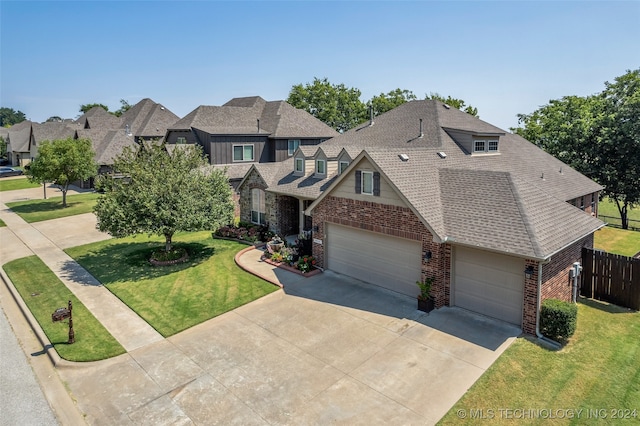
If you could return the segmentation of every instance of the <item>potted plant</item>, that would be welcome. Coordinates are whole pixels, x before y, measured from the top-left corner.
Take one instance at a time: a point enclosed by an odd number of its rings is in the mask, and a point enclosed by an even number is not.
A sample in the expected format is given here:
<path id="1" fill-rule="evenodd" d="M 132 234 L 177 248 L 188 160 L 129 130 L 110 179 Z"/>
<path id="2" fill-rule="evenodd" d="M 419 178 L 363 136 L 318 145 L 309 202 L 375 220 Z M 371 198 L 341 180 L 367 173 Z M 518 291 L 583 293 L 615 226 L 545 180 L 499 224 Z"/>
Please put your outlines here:
<path id="1" fill-rule="evenodd" d="M 418 304 L 418 310 L 425 312 L 431 312 L 435 307 L 434 301 L 431 295 L 431 289 L 434 279 L 433 277 L 428 277 L 421 281 L 416 281 L 416 283 L 420 289 L 420 293 L 417 298 Z"/>

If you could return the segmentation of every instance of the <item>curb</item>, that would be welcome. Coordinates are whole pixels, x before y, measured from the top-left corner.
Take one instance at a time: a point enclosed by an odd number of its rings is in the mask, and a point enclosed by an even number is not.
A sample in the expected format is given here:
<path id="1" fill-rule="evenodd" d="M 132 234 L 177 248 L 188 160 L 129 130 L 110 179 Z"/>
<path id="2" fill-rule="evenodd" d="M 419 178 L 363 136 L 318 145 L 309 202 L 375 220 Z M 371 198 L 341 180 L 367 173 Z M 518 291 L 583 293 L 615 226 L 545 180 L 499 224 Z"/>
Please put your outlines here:
<path id="1" fill-rule="evenodd" d="M 58 368 L 64 366 L 68 362 L 61 359 L 57 352 L 54 348 L 39 324 L 27 306 L 12 282 L 6 274 L 3 268 L 0 267 L 0 276 L 8 289 L 23 315 L 39 341 L 43 347 L 43 351 L 45 351 L 50 359 L 54 367 Z"/>
<path id="2" fill-rule="evenodd" d="M 240 251 L 234 256 L 234 260 L 237 265 L 242 269 L 247 272 L 268 282 L 281 288 L 285 288 L 280 282 L 272 280 L 268 277 L 249 269 L 243 265 L 240 261 L 240 257 L 247 252 L 256 249 L 256 247 L 252 245 Z"/>

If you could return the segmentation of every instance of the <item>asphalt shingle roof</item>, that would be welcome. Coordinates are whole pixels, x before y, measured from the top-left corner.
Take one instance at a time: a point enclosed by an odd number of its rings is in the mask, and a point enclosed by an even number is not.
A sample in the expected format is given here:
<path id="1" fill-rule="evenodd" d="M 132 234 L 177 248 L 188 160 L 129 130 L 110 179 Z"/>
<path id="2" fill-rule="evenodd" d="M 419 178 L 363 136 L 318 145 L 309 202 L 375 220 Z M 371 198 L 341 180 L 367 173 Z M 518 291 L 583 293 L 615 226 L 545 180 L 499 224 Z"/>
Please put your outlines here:
<path id="1" fill-rule="evenodd" d="M 201 130 L 210 134 L 225 135 L 241 134 L 246 135 L 256 134 L 269 135 L 274 138 L 315 138 L 319 137 L 328 138 L 336 136 L 337 132 L 306 112 L 295 108 L 283 101 L 266 101 L 259 96 L 243 98 L 234 98 L 222 106 L 200 106 L 172 125 L 168 130 L 187 130 L 193 128 Z M 258 119 L 261 121 L 258 129 Z"/>
<path id="2" fill-rule="evenodd" d="M 569 199 L 599 191 L 602 187 L 522 138 L 453 108 L 447 108 L 437 101 L 411 101 L 375 118 L 373 126 L 366 123 L 324 143 L 319 147 L 325 152 L 345 147 L 353 159 L 360 151 L 371 160 L 439 239 L 501 252 L 542 259 L 604 225 L 601 221 L 566 203 Z M 335 175 L 321 180 L 293 175 L 293 162 L 287 161 L 278 166 L 256 165 L 271 191 L 307 198 L 317 198 L 337 179 Z M 499 154 L 471 155 L 465 152 L 444 128 L 479 134 L 500 134 Z M 408 161 L 401 161 L 399 154 L 407 154 Z M 420 138 L 420 118 L 423 132 Z M 443 159 L 438 152 L 446 153 Z"/>

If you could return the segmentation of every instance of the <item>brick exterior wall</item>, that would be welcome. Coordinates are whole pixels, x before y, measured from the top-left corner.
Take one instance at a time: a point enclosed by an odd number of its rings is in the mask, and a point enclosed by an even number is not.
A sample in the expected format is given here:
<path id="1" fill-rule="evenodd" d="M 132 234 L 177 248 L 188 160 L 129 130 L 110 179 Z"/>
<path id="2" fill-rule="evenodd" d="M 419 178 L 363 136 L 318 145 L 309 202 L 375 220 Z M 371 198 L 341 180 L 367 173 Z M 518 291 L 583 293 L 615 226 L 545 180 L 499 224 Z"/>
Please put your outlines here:
<path id="1" fill-rule="evenodd" d="M 313 212 L 313 224 L 319 228 L 313 234 L 314 239 L 324 240 L 324 228 L 326 223 L 332 223 L 397 237 L 414 240 L 421 242 L 423 259 L 421 268 L 423 277 L 435 277 L 432 291 L 436 308 L 449 305 L 451 281 L 450 273 L 451 269 L 451 246 L 447 244 L 440 244 L 433 242 L 433 236 L 409 208 L 389 205 L 385 205 L 372 202 L 327 196 L 316 207 Z M 319 266 L 324 268 L 325 254 L 325 248 L 324 244 L 313 243 L 313 254 L 316 258 Z M 429 250 L 433 257 L 428 261 L 424 261 L 424 256 Z"/>
<path id="2" fill-rule="evenodd" d="M 567 201 L 570 204 L 577 207 L 582 209 L 587 213 L 597 217 L 598 215 L 599 191 L 594 193 L 590 194 Z"/>
<path id="3" fill-rule="evenodd" d="M 542 263 L 542 282 L 540 298 L 542 302 L 547 299 L 552 298 L 570 302 L 572 298 L 572 279 L 570 276 L 570 271 L 574 262 L 581 262 L 581 255 L 582 247 L 593 248 L 593 234 L 592 234 L 578 241 L 551 257 L 550 263 Z M 539 308 L 537 305 L 537 286 L 539 270 L 538 262 L 533 260 L 525 260 L 525 266 L 531 265 L 534 269 L 534 275 L 529 279 L 525 279 L 523 314 L 523 321 L 522 328 L 524 333 L 532 335 L 536 335 L 536 318 Z"/>
<path id="4" fill-rule="evenodd" d="M 581 262 L 581 253 L 582 247 L 593 248 L 593 233 L 552 256 L 550 263 L 543 265 L 541 299 L 543 301 L 550 298 L 554 298 L 566 301 L 571 301 L 572 295 L 572 279 L 569 272 L 574 262 Z"/>

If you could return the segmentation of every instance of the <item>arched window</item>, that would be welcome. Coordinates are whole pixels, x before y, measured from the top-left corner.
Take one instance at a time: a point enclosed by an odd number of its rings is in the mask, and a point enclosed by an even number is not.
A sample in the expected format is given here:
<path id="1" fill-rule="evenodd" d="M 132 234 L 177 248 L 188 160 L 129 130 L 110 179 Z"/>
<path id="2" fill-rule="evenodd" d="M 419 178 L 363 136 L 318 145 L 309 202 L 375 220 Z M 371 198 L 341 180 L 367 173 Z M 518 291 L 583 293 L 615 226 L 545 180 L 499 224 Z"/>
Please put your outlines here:
<path id="1" fill-rule="evenodd" d="M 266 224 L 265 205 L 265 191 L 255 187 L 252 191 L 251 216 L 251 220 L 253 223 L 265 225 Z"/>

